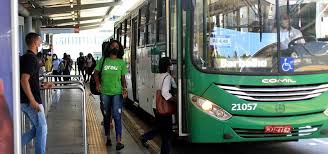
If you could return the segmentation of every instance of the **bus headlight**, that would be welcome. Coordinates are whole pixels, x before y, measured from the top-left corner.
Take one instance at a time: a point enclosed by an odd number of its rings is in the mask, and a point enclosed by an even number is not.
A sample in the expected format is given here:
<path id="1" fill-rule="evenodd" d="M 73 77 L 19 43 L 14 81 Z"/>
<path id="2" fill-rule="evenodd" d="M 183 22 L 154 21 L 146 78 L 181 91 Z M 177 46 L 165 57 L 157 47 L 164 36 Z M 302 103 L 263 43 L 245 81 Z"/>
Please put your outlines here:
<path id="1" fill-rule="evenodd" d="M 204 101 L 201 105 L 202 109 L 205 111 L 211 111 L 213 107 L 212 103 L 208 101 Z"/>
<path id="2" fill-rule="evenodd" d="M 229 119 L 233 116 L 232 115 L 219 106 L 206 99 L 203 98 L 192 94 L 190 94 L 190 98 L 192 103 L 198 108 L 204 112 L 220 120 L 224 121 Z"/>

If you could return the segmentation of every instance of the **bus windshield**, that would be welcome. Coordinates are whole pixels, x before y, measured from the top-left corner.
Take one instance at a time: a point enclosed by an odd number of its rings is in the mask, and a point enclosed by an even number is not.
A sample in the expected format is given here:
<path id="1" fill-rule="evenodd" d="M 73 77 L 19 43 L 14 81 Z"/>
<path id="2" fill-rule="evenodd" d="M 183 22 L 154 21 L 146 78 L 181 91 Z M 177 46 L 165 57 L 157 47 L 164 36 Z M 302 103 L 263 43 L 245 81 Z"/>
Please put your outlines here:
<path id="1" fill-rule="evenodd" d="M 200 69 L 209 71 L 228 72 L 234 73 L 238 72 L 243 73 L 285 73 L 290 74 L 301 72 L 328 71 L 328 27 L 328 2 L 324 0 L 223 0 L 194 0 L 194 24 L 193 61 Z"/>

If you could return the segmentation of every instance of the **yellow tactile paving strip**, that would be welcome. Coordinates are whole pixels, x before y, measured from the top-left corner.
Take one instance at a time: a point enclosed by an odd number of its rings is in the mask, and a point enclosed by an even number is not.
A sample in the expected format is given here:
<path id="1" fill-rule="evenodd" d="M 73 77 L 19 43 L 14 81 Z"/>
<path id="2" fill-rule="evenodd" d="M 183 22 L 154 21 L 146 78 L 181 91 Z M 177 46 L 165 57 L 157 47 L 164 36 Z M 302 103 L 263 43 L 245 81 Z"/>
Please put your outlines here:
<path id="1" fill-rule="evenodd" d="M 100 122 L 97 121 L 96 114 L 94 111 L 94 108 L 92 104 L 92 99 L 88 99 L 91 97 L 88 95 L 87 96 L 87 127 L 88 145 L 88 153 L 91 154 L 107 154 L 107 148 L 105 144 L 104 138 L 103 136 Z"/>

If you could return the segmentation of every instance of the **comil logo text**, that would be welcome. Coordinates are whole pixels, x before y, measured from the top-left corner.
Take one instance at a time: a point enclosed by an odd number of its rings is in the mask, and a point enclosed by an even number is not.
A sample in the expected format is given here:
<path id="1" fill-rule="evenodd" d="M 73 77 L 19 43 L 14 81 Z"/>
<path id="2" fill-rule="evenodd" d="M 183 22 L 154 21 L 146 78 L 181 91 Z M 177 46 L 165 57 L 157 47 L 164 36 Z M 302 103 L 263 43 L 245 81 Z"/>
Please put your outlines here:
<path id="1" fill-rule="evenodd" d="M 291 79 L 263 79 L 262 82 L 263 83 L 269 84 L 270 83 L 295 83 L 297 82 Z"/>

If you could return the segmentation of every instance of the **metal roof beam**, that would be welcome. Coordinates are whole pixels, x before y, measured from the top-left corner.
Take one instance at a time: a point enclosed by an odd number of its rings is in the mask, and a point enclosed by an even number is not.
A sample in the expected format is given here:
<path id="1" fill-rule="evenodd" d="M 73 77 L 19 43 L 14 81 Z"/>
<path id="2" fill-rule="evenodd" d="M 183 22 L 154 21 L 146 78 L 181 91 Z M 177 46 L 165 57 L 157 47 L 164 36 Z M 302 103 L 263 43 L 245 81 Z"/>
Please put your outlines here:
<path id="1" fill-rule="evenodd" d="M 95 22 L 91 23 L 79 24 L 79 25 L 81 27 L 92 26 L 98 26 L 102 23 L 100 22 Z M 74 27 L 74 26 L 75 25 L 78 25 L 78 24 L 76 24 L 72 25 L 74 24 L 71 23 L 70 23 L 66 25 L 61 25 L 67 27 L 71 26 Z"/>
<path id="2" fill-rule="evenodd" d="M 80 24 L 81 10 L 81 0 L 77 0 L 77 7 L 80 8 L 78 12 L 77 13 L 77 24 Z"/>
<path id="3" fill-rule="evenodd" d="M 54 26 L 55 25 L 67 23 L 74 22 L 72 19 L 73 18 L 67 18 L 69 19 L 55 20 L 53 22 Z M 94 16 L 92 17 L 83 17 L 78 20 L 81 21 L 85 21 L 90 20 L 101 19 L 104 17 L 100 16 Z"/>
<path id="4" fill-rule="evenodd" d="M 32 15 L 35 16 L 48 15 L 55 14 L 68 13 L 72 11 L 88 9 L 91 9 L 105 7 L 110 7 L 118 5 L 122 2 L 121 1 L 115 2 L 100 3 L 80 5 L 75 6 L 73 9 L 69 6 L 56 7 L 52 7 L 40 9 L 33 9 L 31 12 Z"/>
<path id="5" fill-rule="evenodd" d="M 99 25 L 94 25 L 96 26 L 90 26 L 80 27 L 80 30 L 85 30 L 94 29 L 99 27 Z"/>
<path id="6" fill-rule="evenodd" d="M 26 17 L 30 16 L 30 12 L 23 6 L 20 4 L 19 5 L 19 9 L 18 7 L 19 11 L 19 14 L 25 17 Z"/>
<path id="7" fill-rule="evenodd" d="M 81 24 L 78 26 L 82 27 L 91 26 L 98 26 L 102 23 L 100 22 L 95 22 L 91 23 Z"/>
<path id="8" fill-rule="evenodd" d="M 105 15 L 102 20 L 103 23 L 105 20 L 109 15 L 113 9 L 115 7 L 109 7 Z"/>

